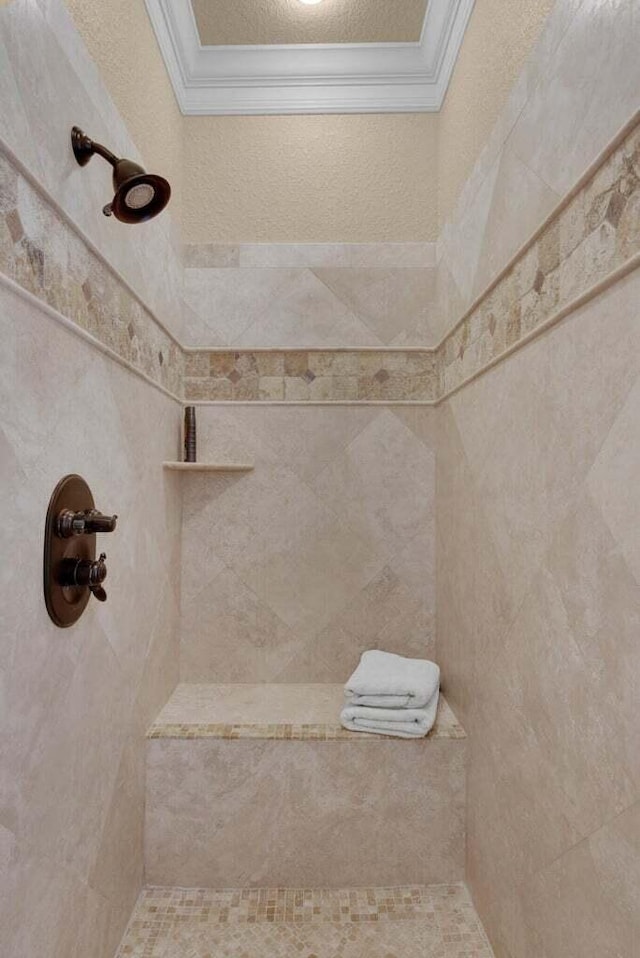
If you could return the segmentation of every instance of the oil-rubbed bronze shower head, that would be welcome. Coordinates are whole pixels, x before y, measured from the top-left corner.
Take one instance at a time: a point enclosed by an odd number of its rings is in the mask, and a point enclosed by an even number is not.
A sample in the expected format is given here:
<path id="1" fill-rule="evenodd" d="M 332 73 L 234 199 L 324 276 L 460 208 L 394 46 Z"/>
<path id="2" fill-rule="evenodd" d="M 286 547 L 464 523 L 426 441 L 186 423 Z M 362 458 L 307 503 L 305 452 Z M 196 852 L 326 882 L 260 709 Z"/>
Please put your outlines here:
<path id="1" fill-rule="evenodd" d="M 114 199 L 102 209 L 105 216 L 113 215 L 122 222 L 131 223 L 141 222 L 151 219 L 165 208 L 171 196 L 171 189 L 167 180 L 155 174 L 149 174 L 139 165 L 130 160 L 118 158 L 103 146 L 93 141 L 79 127 L 73 126 L 71 134 L 72 148 L 78 164 L 82 166 L 86 165 L 94 154 L 102 156 L 113 168 Z"/>

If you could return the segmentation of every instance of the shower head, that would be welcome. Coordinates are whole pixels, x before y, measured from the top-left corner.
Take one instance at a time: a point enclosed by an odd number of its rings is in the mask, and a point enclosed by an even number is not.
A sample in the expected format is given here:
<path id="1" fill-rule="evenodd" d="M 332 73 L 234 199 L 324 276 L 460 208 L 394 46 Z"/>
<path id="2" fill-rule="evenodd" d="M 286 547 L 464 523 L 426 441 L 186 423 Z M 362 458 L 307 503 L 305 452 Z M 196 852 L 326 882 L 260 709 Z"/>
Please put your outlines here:
<path id="1" fill-rule="evenodd" d="M 136 223 L 151 219 L 163 210 L 169 201 L 171 194 L 171 189 L 167 180 L 155 174 L 149 174 L 139 165 L 130 160 L 117 157 L 100 144 L 93 141 L 78 127 L 74 126 L 71 133 L 72 148 L 78 164 L 82 166 L 86 165 L 94 154 L 102 156 L 113 168 L 113 185 L 115 194 L 113 200 L 102 209 L 105 216 L 115 215 L 118 220 L 127 223 Z"/>

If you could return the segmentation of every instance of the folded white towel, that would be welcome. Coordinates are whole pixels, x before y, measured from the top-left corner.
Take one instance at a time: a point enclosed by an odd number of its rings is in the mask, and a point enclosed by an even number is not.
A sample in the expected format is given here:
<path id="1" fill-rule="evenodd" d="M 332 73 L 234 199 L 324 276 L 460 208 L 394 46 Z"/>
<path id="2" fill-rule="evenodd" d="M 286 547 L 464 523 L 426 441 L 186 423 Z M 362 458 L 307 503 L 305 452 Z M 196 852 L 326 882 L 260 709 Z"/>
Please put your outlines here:
<path id="1" fill-rule="evenodd" d="M 437 689 L 431 700 L 424 709 L 385 709 L 348 705 L 344 707 L 341 713 L 341 725 L 350 730 L 395 736 L 405 738 L 420 738 L 426 736 L 433 726 L 436 718 L 439 694 Z"/>
<path id="2" fill-rule="evenodd" d="M 428 660 L 412 659 L 377 650 L 363 652 L 359 664 L 345 686 L 345 695 L 350 705 L 368 706 L 376 708 L 424 708 L 439 688 L 440 670 L 436 664 Z"/>

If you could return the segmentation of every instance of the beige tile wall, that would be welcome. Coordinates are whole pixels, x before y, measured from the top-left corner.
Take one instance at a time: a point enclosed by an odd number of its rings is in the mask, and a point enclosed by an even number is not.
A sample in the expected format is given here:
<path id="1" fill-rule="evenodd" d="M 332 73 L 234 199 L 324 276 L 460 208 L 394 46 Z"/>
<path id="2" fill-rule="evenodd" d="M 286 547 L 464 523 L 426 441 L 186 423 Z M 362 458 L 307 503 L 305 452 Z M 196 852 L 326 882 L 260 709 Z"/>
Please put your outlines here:
<path id="1" fill-rule="evenodd" d="M 640 556 L 636 531 L 640 407 L 640 279 L 635 274 L 454 397 L 441 410 L 438 467 L 438 657 L 444 674 L 444 689 L 470 734 L 468 878 L 498 956 L 578 958 L 587 954 L 631 954 L 640 929 L 637 896 L 640 791 L 639 698 Z"/>
<path id="2" fill-rule="evenodd" d="M 435 410 L 428 407 L 271 407 L 237 406 L 198 408 L 198 441 L 202 460 L 254 460 L 255 471 L 239 476 L 185 475 L 182 544 L 183 603 L 181 668 L 184 681 L 237 682 L 282 681 L 300 682 L 345 681 L 362 651 L 374 645 L 411 655 L 427 656 L 434 651 L 434 546 Z"/>
<path id="3" fill-rule="evenodd" d="M 446 395 L 529 336 L 572 308 L 573 304 L 589 291 L 609 282 L 612 276 L 640 263 L 640 112 L 636 112 L 624 133 L 613 142 L 611 150 L 585 179 L 579 183 L 508 269 L 468 312 L 445 339 L 440 352 L 441 393 Z"/>
<path id="4" fill-rule="evenodd" d="M 380 737 L 375 741 L 336 741 L 332 742 L 198 739 L 193 740 L 151 739 L 148 749 L 145 843 L 148 881 L 176 886 L 220 888 L 271 885 L 285 887 L 332 888 L 361 885 L 363 875 L 383 885 L 398 885 L 409 875 L 411 881 L 424 883 L 460 880 L 464 867 L 465 740 L 443 739 L 401 743 Z"/>
<path id="5" fill-rule="evenodd" d="M 556 0 L 537 43 L 462 191 L 454 212 L 442 226 L 437 246 L 437 293 L 432 325 L 436 337 L 443 336 L 536 229 L 639 106 L 640 60 L 637 55 L 640 32 L 637 5 L 633 0 Z"/>
<path id="6" fill-rule="evenodd" d="M 635 954 L 639 935 L 640 769 L 638 700 L 640 599 L 636 498 L 640 466 L 637 425 L 640 418 L 640 279 L 637 269 L 440 405 L 437 468 L 437 653 L 444 675 L 444 690 L 469 733 L 467 879 L 498 958 L 578 958 Z M 606 4 L 557 2 L 541 41 L 466 188 L 454 219 L 444 230 L 439 245 L 439 277 L 444 330 L 533 231 L 638 106 L 640 20 L 633 2 Z M 522 333 L 631 256 L 637 261 L 639 237 L 637 135 L 635 131 L 516 265 L 511 276 L 447 339 L 443 369 L 444 390 L 454 387 Z M 518 280 L 530 269 L 529 293 Z"/>
<path id="7" fill-rule="evenodd" d="M 118 357 L 175 396 L 182 396 L 184 376 L 184 354 L 180 344 L 121 275 L 113 270 L 109 260 L 64 219 L 51 200 L 0 146 L 0 270 L 2 274 L 87 333 Z"/>
<path id="8" fill-rule="evenodd" d="M 2 496 L 0 527 L 2 627 L 0 631 L 0 952 L 6 958 L 112 958 L 143 880 L 144 734 L 176 682 L 180 497 L 179 480 L 162 475 L 161 461 L 176 456 L 181 406 L 106 356 L 51 317 L 49 306 L 156 381 L 173 390 L 182 380 L 180 351 L 151 315 L 152 309 L 175 334 L 179 333 L 181 275 L 168 215 L 133 229 L 101 215 L 111 189 L 109 168 L 98 159 L 81 171 L 68 146 L 70 126 L 77 122 L 117 152 L 135 157 L 137 152 L 59 0 L 16 0 L 0 6 L 0 132 L 0 270 L 10 278 L 0 286 L 0 484 Z M 43 525 L 50 494 L 61 476 L 76 471 L 88 480 L 99 508 L 119 513 L 118 530 L 104 542 L 109 568 L 106 605 L 92 601 L 80 622 L 66 630 L 57 629 L 47 617 L 42 592 Z M 17 169 L 21 163 L 54 198 L 54 205 Z M 109 267 L 119 270 L 141 298 L 136 299 Z M 69 214 L 86 234 L 86 241 L 64 219 Z M 27 298 L 11 290 L 11 279 L 27 290 Z"/>
<path id="9" fill-rule="evenodd" d="M 638 792 L 637 699 L 640 558 L 637 553 L 638 279 L 632 274 L 435 410 L 424 408 L 210 407 L 201 411 L 201 451 L 214 455 L 249 451 L 259 467 L 248 477 L 161 477 L 159 462 L 176 457 L 179 407 L 104 359 L 10 293 L 3 292 L 3 488 L 7 490 L 2 552 L 19 557 L 2 568 L 7 614 L 0 669 L 6 689 L 0 811 L 3 956 L 110 956 L 141 879 L 140 736 L 176 679 L 177 598 L 174 589 L 180 493 L 184 496 L 183 673 L 204 680 L 341 680 L 373 636 L 378 644 L 411 654 L 433 654 L 433 527 L 438 489 L 438 627 L 446 690 L 470 730 L 469 879 L 500 958 L 584 958 L 585 954 L 632 954 L 637 935 Z M 438 248 L 437 302 L 423 284 L 434 264 L 318 264 L 279 264 L 292 285 L 271 315 L 278 338 L 311 330 L 329 294 L 338 301 L 330 344 L 409 345 L 412 336 L 443 335 L 637 106 L 639 21 L 633 2 L 561 1 L 461 199 L 456 219 L 444 229 Z M 15 2 L 0 11 L 1 94 L 17 108 L 3 115 L 1 137 L 176 334 L 212 326 L 181 308 L 181 275 L 167 218 L 131 233 L 100 214 L 108 181 L 99 166 L 80 171 L 69 156 L 68 127 L 78 121 L 125 155 L 133 147 L 58 1 Z M 40 526 L 50 491 L 61 474 L 76 469 L 89 478 L 101 503 L 115 496 L 122 523 L 111 547 L 110 599 L 66 634 L 45 619 L 39 590 Z M 18 247 L 15 279 L 71 318 L 90 313 L 63 268 L 74 258 L 28 190 L 10 175 L 2 195 L 3 249 Z M 588 250 L 598 271 L 625 216 L 624 250 L 637 254 L 637 179 L 635 148 L 628 152 L 633 174 L 612 178 Z M 242 340 L 241 309 L 232 306 L 230 335 Z M 64 286 L 47 285 L 46 263 L 57 265 Z M 129 584 L 142 567 L 146 589 L 132 594 Z M 261 251 L 247 251 L 247 278 Z M 311 325 L 296 323 L 306 302 Z"/>
<path id="10" fill-rule="evenodd" d="M 265 347 L 336 347 L 433 346 L 436 342 L 433 330 L 436 289 L 435 244 L 429 243 L 333 244 L 250 244 L 235 246 L 208 244 L 185 247 L 185 295 L 188 309 L 185 318 L 185 344 L 190 346 Z"/>
<path id="11" fill-rule="evenodd" d="M 178 480 L 163 476 L 160 461 L 175 454 L 181 406 L 111 361 L 17 295 L 0 287 L 0 324 L 3 348 L 0 360 L 0 484 L 2 493 L 0 593 L 2 597 L 0 664 L 3 733 L 0 745 L 0 951 L 4 958 L 84 958 L 112 958 L 143 880 L 142 823 L 144 800 L 144 737 L 146 728 L 171 691 L 177 677 L 178 582 L 180 501 Z M 77 471 L 90 483 L 98 508 L 119 514 L 118 530 L 101 542 L 108 556 L 107 603 L 101 606 L 92 599 L 82 619 L 70 629 L 57 629 L 47 616 L 42 591 L 42 551 L 44 519 L 51 492 L 61 476 Z"/>

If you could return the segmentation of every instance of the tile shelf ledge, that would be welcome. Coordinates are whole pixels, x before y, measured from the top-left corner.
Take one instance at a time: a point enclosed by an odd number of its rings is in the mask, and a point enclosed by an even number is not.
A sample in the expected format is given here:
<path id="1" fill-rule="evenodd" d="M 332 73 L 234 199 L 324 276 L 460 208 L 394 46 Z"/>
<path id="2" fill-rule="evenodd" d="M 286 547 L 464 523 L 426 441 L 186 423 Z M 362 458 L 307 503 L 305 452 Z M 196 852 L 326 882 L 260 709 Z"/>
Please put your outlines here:
<path id="1" fill-rule="evenodd" d="M 338 684 L 220 684 L 180 683 L 147 732 L 147 739 L 266 739 L 332 742 L 408 742 L 402 739 L 346 730 L 340 725 L 338 716 L 344 701 L 344 688 Z M 434 740 L 445 739 L 463 740 L 467 735 L 441 693 L 436 722 L 428 737 L 412 741 L 424 744 Z"/>
<path id="2" fill-rule="evenodd" d="M 163 469 L 188 473 L 193 472 L 232 473 L 239 473 L 253 471 L 254 467 L 254 463 L 241 463 L 237 462 L 219 463 L 191 462 L 177 461 L 165 461 L 163 464 Z"/>

